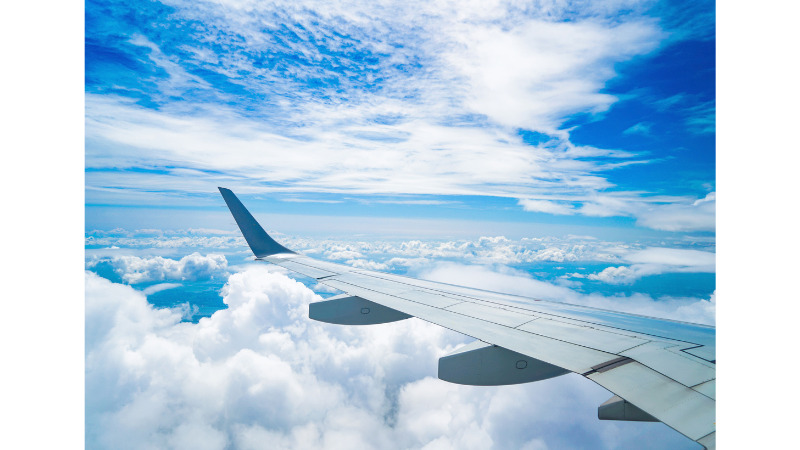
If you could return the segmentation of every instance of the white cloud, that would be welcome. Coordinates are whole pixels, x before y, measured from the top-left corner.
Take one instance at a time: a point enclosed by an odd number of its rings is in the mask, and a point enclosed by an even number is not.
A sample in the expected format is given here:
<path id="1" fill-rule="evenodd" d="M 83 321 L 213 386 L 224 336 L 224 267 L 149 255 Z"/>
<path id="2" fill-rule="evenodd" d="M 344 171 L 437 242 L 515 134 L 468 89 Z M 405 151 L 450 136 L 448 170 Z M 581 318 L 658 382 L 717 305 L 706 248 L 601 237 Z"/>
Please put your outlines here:
<path id="1" fill-rule="evenodd" d="M 110 258 L 95 258 L 87 262 L 87 267 L 94 268 L 103 264 L 109 264 L 117 274 L 121 276 L 122 280 L 131 284 L 169 280 L 194 280 L 225 276 L 228 272 L 228 263 L 225 255 L 212 253 L 204 256 L 196 252 L 183 257 L 179 261 L 159 256 L 151 257 L 141 257 L 129 255 L 114 256 Z"/>
<path id="2" fill-rule="evenodd" d="M 266 191 L 380 194 L 493 195 L 507 197 L 522 197 L 541 192 L 571 194 L 610 187 L 609 182 L 594 174 L 604 168 L 591 161 L 573 159 L 582 152 L 567 142 L 550 148 L 526 145 L 513 130 L 485 126 L 459 127 L 439 125 L 440 118 L 415 119 L 390 126 L 409 134 L 409 138 L 399 142 L 365 141 L 348 135 L 348 123 L 324 123 L 325 118 L 339 116 L 338 110 L 321 113 L 321 123 L 302 128 L 303 137 L 282 136 L 269 130 L 262 121 L 243 118 L 231 112 L 215 111 L 213 116 L 192 116 L 166 111 L 150 111 L 121 100 L 88 94 L 87 99 L 87 137 L 107 143 L 95 151 L 90 143 L 87 150 L 87 167 L 174 165 L 174 161 L 191 161 L 192 168 L 226 172 L 226 177 L 199 172 L 189 179 L 174 169 L 161 174 L 129 172 L 92 172 L 87 175 L 88 195 L 96 195 L 97 189 L 118 188 L 137 191 L 146 182 L 149 190 L 209 193 L 222 181 L 239 192 Z M 614 157 L 614 151 L 601 151 L 593 157 Z M 218 152 L 219 147 L 231 149 L 223 155 Z"/>
<path id="3" fill-rule="evenodd" d="M 698 134 L 715 133 L 716 129 L 716 105 L 714 100 L 694 106 L 687 109 L 689 116 L 686 120 L 687 125 L 689 129 Z"/>
<path id="4" fill-rule="evenodd" d="M 609 267 L 596 274 L 588 274 L 587 279 L 601 281 L 612 284 L 629 284 L 643 275 L 630 267 L 624 266 L 620 266 L 618 267 Z"/>
<path id="5" fill-rule="evenodd" d="M 650 135 L 650 130 L 652 125 L 644 122 L 639 122 L 623 131 L 623 134 L 629 135 L 631 134 Z"/>
<path id="6" fill-rule="evenodd" d="M 602 195 L 595 194 L 588 198 L 579 211 L 581 214 L 600 217 L 621 216 L 633 217 L 637 219 L 636 224 L 653 229 L 671 231 L 714 231 L 716 227 L 715 220 L 716 204 L 714 191 L 704 197 L 699 199 L 686 197 L 635 197 L 619 193 Z"/>
<path id="7" fill-rule="evenodd" d="M 458 263 L 437 263 L 420 274 L 420 278 L 436 281 L 478 288 L 496 292 L 500 292 L 540 299 L 569 302 L 580 296 L 576 292 L 564 287 L 554 285 L 550 283 L 534 279 L 518 271 L 503 267 L 490 268 L 482 266 L 457 264 Z"/>
<path id="8" fill-rule="evenodd" d="M 716 254 L 712 252 L 689 249 L 650 247 L 640 250 L 632 250 L 620 256 L 625 260 L 636 264 L 629 266 L 609 267 L 596 274 L 589 274 L 587 278 L 612 284 L 630 284 L 644 276 L 678 272 L 687 273 L 714 273 L 716 269 Z"/>
<path id="9" fill-rule="evenodd" d="M 641 20 L 615 25 L 593 21 L 557 22 L 538 20 L 526 21 L 515 27 L 507 24 L 486 26 L 469 25 L 456 27 L 457 39 L 464 49 L 448 56 L 449 61 L 467 76 L 469 90 L 466 97 L 466 104 L 479 114 L 485 114 L 498 123 L 509 126 L 557 134 L 564 117 L 577 112 L 603 112 L 616 100 L 613 96 L 600 92 L 606 80 L 614 77 L 613 63 L 653 50 L 660 38 L 658 30 L 649 21 Z"/>
<path id="10" fill-rule="evenodd" d="M 624 256 L 627 261 L 645 264 L 664 264 L 676 266 L 691 267 L 713 267 L 715 264 L 716 256 L 713 252 L 689 249 L 649 247 L 644 249 L 632 251 Z"/>
<path id="11" fill-rule="evenodd" d="M 711 192 L 705 197 L 689 204 L 679 203 L 662 205 L 648 208 L 637 215 L 637 224 L 655 229 L 671 231 L 682 231 L 715 230 L 716 224 L 716 209 L 715 192 Z"/>
<path id="12" fill-rule="evenodd" d="M 157 249 L 202 248 L 227 249 L 247 246 L 246 242 L 239 232 L 235 235 L 230 235 L 230 232 L 217 232 L 213 230 L 209 233 L 201 230 L 181 230 L 166 232 L 162 234 L 153 233 L 149 236 L 136 235 L 132 233 L 122 236 L 112 235 L 96 230 L 91 231 L 85 239 L 86 245 L 99 246 L 118 246 Z M 214 234 L 228 234 L 225 236 L 219 236 Z"/>
<path id="13" fill-rule="evenodd" d="M 343 203 L 339 200 L 329 200 L 315 199 L 311 199 L 292 197 L 282 198 L 279 200 L 284 202 L 305 203 L 315 203 L 334 204 Z"/>
<path id="14" fill-rule="evenodd" d="M 595 407 L 611 395 L 590 381 L 572 375 L 532 384 L 490 388 L 453 385 L 434 379 L 437 358 L 468 341 L 467 337 L 415 319 L 377 326 L 340 327 L 307 320 L 307 303 L 320 299 L 301 284 L 259 265 L 231 276 L 222 294 L 228 307 L 195 324 L 182 322 L 179 311 L 152 308 L 141 293 L 86 272 L 86 445 L 91 448 L 263 448 L 264 444 L 274 448 L 499 448 L 632 447 L 646 436 L 658 448 L 692 447 L 692 443 L 661 424 L 619 424 L 597 421 Z"/>
<path id="15" fill-rule="evenodd" d="M 379 271 L 385 271 L 389 269 L 389 266 L 386 264 L 364 259 L 353 259 L 345 262 L 346 265 L 362 269 L 372 270 Z"/>
<path id="16" fill-rule="evenodd" d="M 151 295 L 155 293 L 170 289 L 176 288 L 182 286 L 181 284 L 177 283 L 160 283 L 148 287 L 142 290 L 142 293 L 146 295 Z"/>
<path id="17" fill-rule="evenodd" d="M 180 316 L 182 321 L 191 321 L 195 315 L 199 314 L 199 308 L 197 305 L 193 305 L 188 302 L 183 303 L 169 309 L 181 315 Z"/>
<path id="18" fill-rule="evenodd" d="M 140 34 L 134 34 L 129 41 L 133 45 L 144 47 L 150 50 L 148 57 L 161 69 L 165 71 L 168 75 L 166 79 L 158 82 L 160 94 L 167 95 L 179 95 L 188 88 L 192 87 L 209 88 L 211 85 L 201 78 L 188 73 L 180 64 L 162 52 L 159 47 L 144 36 Z"/>
<path id="19" fill-rule="evenodd" d="M 572 205 L 545 200 L 519 199 L 519 203 L 525 211 L 550 213 L 560 215 L 566 215 L 575 214 L 576 212 Z"/>
<path id="20" fill-rule="evenodd" d="M 326 258 L 334 260 L 342 260 L 359 258 L 363 258 L 364 255 L 357 251 L 351 250 L 331 250 L 326 253 Z"/>
<path id="21" fill-rule="evenodd" d="M 417 273 L 436 260 L 449 260 L 482 264 L 519 264 L 543 262 L 603 262 L 617 265 L 595 274 L 569 274 L 573 278 L 587 278 L 617 284 L 628 284 L 643 276 L 674 272 L 697 273 L 715 273 L 715 254 L 712 245 L 693 244 L 696 248 L 668 248 L 601 240 L 591 236 L 579 236 L 509 239 L 503 236 L 485 236 L 470 240 L 392 240 L 366 241 L 300 238 L 287 236 L 280 239 L 288 247 L 316 257 L 320 257 L 371 270 L 399 270 Z M 192 249 L 229 248 L 240 250 L 243 260 L 251 255 L 242 239 L 221 241 L 199 235 L 186 238 L 165 230 L 163 237 L 101 237 L 90 242 L 131 246 L 140 252 L 139 248 L 151 245 L 159 249 L 178 248 L 182 245 L 193 245 Z M 131 258 L 105 251 L 91 250 L 87 267 L 95 267 L 102 258 L 113 261 L 119 274 L 126 270 L 124 262 Z M 146 259 L 152 264 L 166 261 Z M 131 274 L 134 278 L 142 275 Z"/>

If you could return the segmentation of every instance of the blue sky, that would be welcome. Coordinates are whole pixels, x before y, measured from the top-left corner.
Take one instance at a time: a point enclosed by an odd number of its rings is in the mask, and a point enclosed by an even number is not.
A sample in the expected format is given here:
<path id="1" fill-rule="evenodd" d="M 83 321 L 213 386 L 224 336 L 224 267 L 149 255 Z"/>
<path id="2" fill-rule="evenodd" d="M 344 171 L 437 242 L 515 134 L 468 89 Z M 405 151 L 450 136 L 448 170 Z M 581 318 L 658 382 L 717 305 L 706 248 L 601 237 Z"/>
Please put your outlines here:
<path id="1" fill-rule="evenodd" d="M 220 204 L 214 187 L 224 184 L 255 203 L 254 209 L 268 213 L 395 217 L 419 217 L 587 225 L 713 234 L 715 202 L 715 75 L 713 2 L 617 2 L 545 2 L 523 6 L 501 2 L 381 3 L 315 3 L 86 2 L 86 229 L 109 225 L 95 218 L 109 207 L 120 220 L 141 214 L 140 208 L 213 210 Z M 159 218 L 161 228 L 187 226 Z"/>
<path id="2" fill-rule="evenodd" d="M 265 441 L 287 448 L 386 447 L 390 442 L 409 448 L 555 448 L 574 447 L 637 448 L 645 437 L 656 449 L 697 447 L 662 424 L 620 424 L 596 421 L 595 408 L 611 394 L 578 376 L 510 388 L 484 390 L 448 385 L 435 379 L 435 360 L 469 339 L 415 319 L 383 328 L 351 329 L 310 322 L 305 316 L 306 303 L 335 294 L 307 279 L 255 264 L 215 187 L 230 187 L 280 241 L 311 256 L 360 267 L 529 296 L 709 324 L 716 321 L 716 107 L 715 13 L 713 2 L 332 2 L 87 2 L 85 21 L 85 156 L 86 446 L 256 448 Z M 521 415 L 513 399 L 524 398 L 532 406 Z"/>

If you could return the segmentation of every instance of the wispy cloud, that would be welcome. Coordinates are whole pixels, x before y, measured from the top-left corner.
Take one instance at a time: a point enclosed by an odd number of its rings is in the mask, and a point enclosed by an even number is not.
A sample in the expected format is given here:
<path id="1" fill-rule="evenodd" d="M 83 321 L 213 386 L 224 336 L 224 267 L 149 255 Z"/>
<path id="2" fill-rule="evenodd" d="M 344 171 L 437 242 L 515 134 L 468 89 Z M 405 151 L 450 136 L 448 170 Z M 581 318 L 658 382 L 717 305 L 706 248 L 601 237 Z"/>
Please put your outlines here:
<path id="1" fill-rule="evenodd" d="M 520 199 L 519 203 L 525 211 L 540 212 L 561 215 L 568 215 L 575 214 L 577 211 L 573 208 L 571 204 L 562 203 L 546 200 Z"/>
<path id="2" fill-rule="evenodd" d="M 640 250 L 635 250 L 622 255 L 621 259 L 635 264 L 628 266 L 608 267 L 598 273 L 585 276 L 591 280 L 595 280 L 613 284 L 630 284 L 644 276 L 668 273 L 714 273 L 716 269 L 716 255 L 712 252 L 689 249 L 665 248 L 650 247 Z M 584 275 L 574 274 L 572 276 L 584 277 Z"/>
<path id="3" fill-rule="evenodd" d="M 716 225 L 716 192 L 711 192 L 704 197 L 689 203 L 680 203 L 666 204 L 646 207 L 636 214 L 638 224 L 652 228 L 671 231 L 714 230 Z"/>
<path id="4" fill-rule="evenodd" d="M 177 283 L 161 283 L 154 285 L 150 286 L 142 290 L 142 293 L 146 295 L 151 295 L 162 291 L 171 289 L 176 288 L 182 286 L 181 284 Z"/>
<path id="5" fill-rule="evenodd" d="M 294 203 L 314 203 L 335 204 L 342 203 L 342 200 L 334 200 L 316 199 L 304 198 L 290 197 L 285 198 L 280 198 L 280 201 Z"/>
<path id="6" fill-rule="evenodd" d="M 689 116 L 686 121 L 689 127 L 693 132 L 702 134 L 707 133 L 714 133 L 716 130 L 716 105 L 714 100 L 690 107 L 688 111 Z"/>
<path id="7" fill-rule="evenodd" d="M 685 93 L 681 93 L 665 98 L 657 99 L 653 98 L 652 100 L 657 109 L 661 111 L 671 111 L 679 113 L 683 118 L 683 122 L 687 129 L 693 133 L 699 134 L 714 133 L 716 130 L 716 101 L 712 99 L 704 101 L 698 100 L 697 96 Z M 640 124 L 636 124 L 633 128 Z"/>
<path id="8" fill-rule="evenodd" d="M 157 40 L 136 32 L 124 42 L 144 50 L 138 62 L 152 66 L 154 93 L 116 95 L 90 90 L 86 100 L 87 168 L 87 196 L 113 199 L 115 195 L 151 195 L 155 192 L 204 193 L 223 182 L 244 192 L 472 195 L 517 198 L 524 209 L 555 214 L 592 214 L 597 208 L 580 206 L 592 193 L 610 191 L 638 198 L 643 194 L 618 190 L 606 172 L 648 160 L 634 153 L 574 144 L 563 124 L 575 114 L 600 114 L 617 100 L 603 90 L 606 83 L 616 76 L 615 64 L 654 51 L 666 36 L 656 20 L 644 14 L 648 8 L 633 3 L 567 2 L 522 7 L 513 3 L 405 3 L 401 5 L 334 3 L 222 4 L 175 1 L 168 19 L 158 16 L 167 29 Z M 531 145 L 522 141 L 518 129 L 536 131 L 551 137 L 547 143 Z M 169 28 L 182 24 L 180 39 L 171 36 Z M 612 216 L 625 213 L 606 208 Z M 557 204 L 549 196 L 563 197 Z"/>
<path id="9" fill-rule="evenodd" d="M 632 135 L 630 134 L 649 135 L 650 131 L 652 125 L 644 122 L 639 122 L 624 130 L 622 134 Z"/>

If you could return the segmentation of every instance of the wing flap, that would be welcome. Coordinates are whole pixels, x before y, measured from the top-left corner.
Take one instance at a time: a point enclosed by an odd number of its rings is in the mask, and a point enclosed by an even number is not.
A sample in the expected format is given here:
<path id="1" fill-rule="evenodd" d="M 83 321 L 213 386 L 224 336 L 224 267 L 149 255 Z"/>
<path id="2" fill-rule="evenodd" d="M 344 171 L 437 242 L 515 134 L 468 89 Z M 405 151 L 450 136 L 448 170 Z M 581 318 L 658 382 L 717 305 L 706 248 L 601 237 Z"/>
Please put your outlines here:
<path id="1" fill-rule="evenodd" d="M 620 354 L 631 358 L 663 374 L 669 374 L 670 378 L 688 387 L 694 386 L 710 380 L 715 379 L 715 367 L 705 361 L 675 350 L 677 346 L 665 348 L 665 342 L 651 342 L 644 345 L 621 352 Z"/>
<path id="2" fill-rule="evenodd" d="M 710 398 L 715 400 L 716 392 L 715 379 L 708 381 L 692 387 L 695 390 Z"/>
<path id="3" fill-rule="evenodd" d="M 695 441 L 715 431 L 715 401 L 638 362 L 634 361 L 606 371 L 591 373 L 586 376 L 651 415 Z"/>
<path id="4" fill-rule="evenodd" d="M 453 311 L 383 293 L 332 279 L 324 279 L 322 283 L 402 312 L 507 349 L 586 376 L 621 397 L 680 432 L 695 440 L 714 432 L 715 401 L 704 395 L 636 361 L 625 358 L 619 358 L 616 354 L 602 351 L 459 314 Z M 629 364 L 608 364 L 620 359 L 629 360 Z M 604 367 L 597 371 L 594 367 Z"/>
<path id="5" fill-rule="evenodd" d="M 715 339 L 715 331 L 713 327 L 600 309 L 563 303 L 540 300 L 424 280 L 419 280 L 397 275 L 356 269 L 303 257 L 304 263 L 332 271 L 348 272 L 346 277 L 337 277 L 337 279 L 370 287 L 376 291 L 398 293 L 407 290 L 415 290 L 427 292 L 497 308 L 554 319 L 559 321 L 589 326 L 593 328 L 636 337 L 645 340 L 663 340 L 682 344 L 684 348 L 695 347 L 685 351 L 691 353 L 698 351 L 713 354 Z"/>
<path id="6" fill-rule="evenodd" d="M 709 362 L 714 363 L 716 359 L 715 346 L 703 345 L 701 346 L 682 350 L 686 353 L 688 353 L 703 359 Z"/>

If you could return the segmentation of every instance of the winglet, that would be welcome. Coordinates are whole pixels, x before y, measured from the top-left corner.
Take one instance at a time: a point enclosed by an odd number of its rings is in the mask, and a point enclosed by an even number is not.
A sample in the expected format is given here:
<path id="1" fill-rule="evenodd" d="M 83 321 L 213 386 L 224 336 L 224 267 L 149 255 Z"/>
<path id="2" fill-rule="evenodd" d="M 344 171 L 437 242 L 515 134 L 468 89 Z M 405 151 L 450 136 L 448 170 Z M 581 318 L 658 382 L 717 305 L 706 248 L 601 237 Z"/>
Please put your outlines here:
<path id="1" fill-rule="evenodd" d="M 222 187 L 218 187 L 239 228 L 252 251 L 258 258 L 280 253 L 295 253 L 280 244 L 270 237 L 231 190 Z"/>

